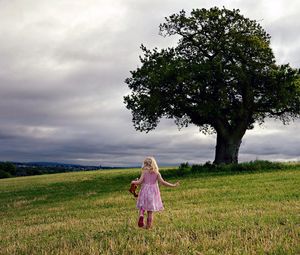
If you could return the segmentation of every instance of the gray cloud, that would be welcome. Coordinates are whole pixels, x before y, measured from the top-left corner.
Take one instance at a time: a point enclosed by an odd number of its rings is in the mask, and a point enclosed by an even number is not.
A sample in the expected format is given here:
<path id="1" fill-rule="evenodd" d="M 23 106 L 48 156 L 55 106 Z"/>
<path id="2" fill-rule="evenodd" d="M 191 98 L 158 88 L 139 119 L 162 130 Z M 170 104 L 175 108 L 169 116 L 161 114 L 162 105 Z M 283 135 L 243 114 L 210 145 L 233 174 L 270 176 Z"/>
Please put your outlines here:
<path id="1" fill-rule="evenodd" d="M 192 126 L 179 132 L 173 121 L 163 119 L 155 131 L 145 134 L 134 130 L 131 121 L 131 114 L 123 104 L 123 96 L 129 91 L 123 80 L 130 75 L 129 71 L 140 65 L 138 57 L 141 53 L 139 48 L 142 43 L 151 48 L 156 46 L 161 48 L 176 44 L 176 38 L 164 38 L 158 35 L 158 24 L 164 22 L 164 17 L 183 9 L 189 11 L 193 8 L 207 8 L 215 5 L 230 8 L 239 8 L 245 16 L 259 20 L 272 36 L 272 45 L 279 63 L 289 62 L 295 66 L 300 65 L 299 58 L 300 52 L 299 43 L 300 37 L 295 31 L 299 30 L 299 5 L 297 1 L 289 1 L 288 7 L 283 0 L 273 1 L 271 6 L 269 1 L 207 1 L 157 1 L 92 1 L 94 0 L 72 2 L 66 1 L 53 2 L 44 0 L 38 1 L 0 1 L 1 22 L 0 27 L 0 88 L 1 92 L 0 109 L 0 160 L 31 161 L 57 161 L 87 164 L 118 165 L 139 165 L 145 155 L 154 155 L 160 164 L 176 164 L 187 161 L 194 163 L 212 160 L 214 156 L 215 136 L 205 136 L 199 133 L 197 127 Z M 299 120 L 287 127 L 275 121 L 268 121 L 263 129 L 258 127 L 246 133 L 241 147 L 240 160 L 252 160 L 258 158 L 292 160 L 299 160 Z"/>

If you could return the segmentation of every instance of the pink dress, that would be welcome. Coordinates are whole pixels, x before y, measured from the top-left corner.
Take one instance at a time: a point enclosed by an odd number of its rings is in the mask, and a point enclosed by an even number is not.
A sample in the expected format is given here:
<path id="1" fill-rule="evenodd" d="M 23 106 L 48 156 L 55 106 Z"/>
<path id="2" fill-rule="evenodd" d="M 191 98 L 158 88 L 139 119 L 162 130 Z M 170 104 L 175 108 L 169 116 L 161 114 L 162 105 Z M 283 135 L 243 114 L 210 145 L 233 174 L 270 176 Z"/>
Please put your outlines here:
<path id="1" fill-rule="evenodd" d="M 164 209 L 163 206 L 160 194 L 160 192 L 158 184 L 158 174 L 154 172 L 145 172 L 144 174 L 144 178 L 141 189 L 139 193 L 139 194 L 137 202 L 137 208 L 140 209 L 142 208 L 147 211 L 159 211 Z"/>

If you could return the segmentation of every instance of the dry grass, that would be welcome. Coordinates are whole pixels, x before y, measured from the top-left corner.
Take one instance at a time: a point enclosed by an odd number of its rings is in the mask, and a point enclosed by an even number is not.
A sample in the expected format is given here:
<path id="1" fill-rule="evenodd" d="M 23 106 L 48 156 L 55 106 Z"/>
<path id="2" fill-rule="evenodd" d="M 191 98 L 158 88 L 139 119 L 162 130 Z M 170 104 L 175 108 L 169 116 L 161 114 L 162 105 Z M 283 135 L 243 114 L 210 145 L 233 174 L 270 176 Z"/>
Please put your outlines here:
<path id="1" fill-rule="evenodd" d="M 0 254 L 101 254 L 233 254 L 300 254 L 299 244 L 300 226 L 299 214 L 300 210 L 299 195 L 300 178 L 298 170 L 287 170 L 251 173 L 221 175 L 215 174 L 202 174 L 182 178 L 180 187 L 176 189 L 162 187 L 161 191 L 166 210 L 155 214 L 154 227 L 149 231 L 136 227 L 137 213 L 135 209 L 135 201 L 128 192 L 129 181 L 138 175 L 138 170 L 121 170 L 117 171 L 101 171 L 60 174 L 0 180 L 0 214 L 1 218 L 0 229 Z"/>

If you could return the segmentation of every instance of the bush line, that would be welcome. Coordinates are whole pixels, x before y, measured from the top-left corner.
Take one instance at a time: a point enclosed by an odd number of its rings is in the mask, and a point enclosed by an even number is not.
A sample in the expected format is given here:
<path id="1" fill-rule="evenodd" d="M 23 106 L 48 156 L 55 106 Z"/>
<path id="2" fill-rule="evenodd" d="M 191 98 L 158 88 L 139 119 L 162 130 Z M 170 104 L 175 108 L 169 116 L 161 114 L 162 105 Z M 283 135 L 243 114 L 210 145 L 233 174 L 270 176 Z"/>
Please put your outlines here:
<path id="1" fill-rule="evenodd" d="M 264 160 L 257 160 L 253 161 L 240 163 L 224 164 L 217 164 L 219 165 L 214 164 L 209 161 L 204 164 L 195 164 L 191 165 L 187 162 L 185 163 L 181 163 L 177 170 L 171 169 L 166 169 L 161 171 L 164 177 L 180 177 L 193 174 L 204 173 L 234 173 L 255 172 L 275 170 L 282 170 L 295 169 L 300 170 L 300 162 L 275 162 Z"/>

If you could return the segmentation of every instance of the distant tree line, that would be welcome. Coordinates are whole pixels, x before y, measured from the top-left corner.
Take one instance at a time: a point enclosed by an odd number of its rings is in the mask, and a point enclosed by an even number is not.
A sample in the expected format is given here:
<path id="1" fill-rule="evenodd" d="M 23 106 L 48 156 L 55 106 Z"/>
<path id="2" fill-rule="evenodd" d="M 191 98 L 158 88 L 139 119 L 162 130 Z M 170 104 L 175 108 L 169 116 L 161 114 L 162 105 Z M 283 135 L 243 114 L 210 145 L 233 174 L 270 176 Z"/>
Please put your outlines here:
<path id="1" fill-rule="evenodd" d="M 28 176 L 46 174 L 58 173 L 69 172 L 80 171 L 95 170 L 96 168 L 97 167 L 93 167 L 83 166 L 82 167 L 76 166 L 72 167 L 65 165 L 67 166 L 61 165 L 48 166 L 38 165 L 23 165 L 15 164 L 12 162 L 0 162 L 0 179 L 2 178 L 6 178 L 22 176 Z"/>
<path id="2" fill-rule="evenodd" d="M 16 169 L 15 165 L 10 162 L 0 162 L 0 178 L 7 178 L 11 177 L 16 176 Z"/>
<path id="3" fill-rule="evenodd" d="M 129 168 L 127 167 L 121 167 L 97 166 L 87 166 L 67 164 L 53 163 L 28 163 L 8 162 L 0 162 L 0 179 L 5 178 L 15 177 L 22 176 L 28 176 L 46 174 L 58 173 L 71 172 L 81 171 L 102 170 L 106 169 L 107 170 L 120 169 Z M 134 168 L 136 167 L 131 167 Z"/>
<path id="4" fill-rule="evenodd" d="M 40 166 L 38 167 L 34 166 L 22 167 L 18 167 L 14 164 L 11 162 L 0 162 L 0 179 L 3 178 L 15 177 L 20 176 L 26 176 L 37 175 L 55 173 L 60 173 L 70 171 L 70 168 L 69 170 L 63 167 L 50 167 Z"/>

